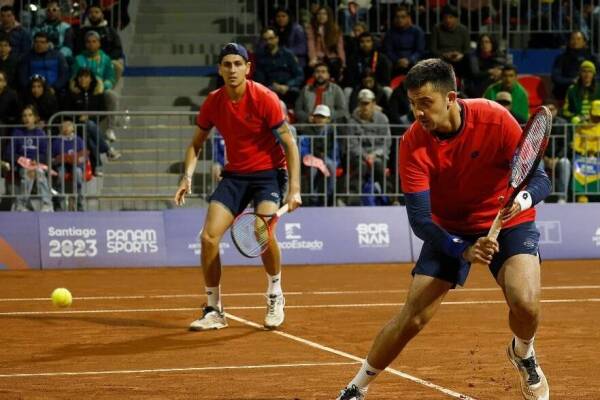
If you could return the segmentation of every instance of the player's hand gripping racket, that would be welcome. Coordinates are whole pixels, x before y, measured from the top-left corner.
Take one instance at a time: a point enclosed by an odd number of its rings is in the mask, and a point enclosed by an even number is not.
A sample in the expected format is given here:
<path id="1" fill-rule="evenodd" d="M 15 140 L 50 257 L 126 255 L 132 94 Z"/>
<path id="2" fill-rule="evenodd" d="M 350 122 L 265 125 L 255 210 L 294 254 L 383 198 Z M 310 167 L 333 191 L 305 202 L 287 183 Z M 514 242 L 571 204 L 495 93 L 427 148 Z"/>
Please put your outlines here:
<path id="1" fill-rule="evenodd" d="M 524 189 L 535 172 L 543 156 L 549 141 L 549 137 L 552 125 L 552 117 L 551 113 L 547 107 L 542 106 L 537 108 L 525 126 L 521 140 L 515 151 L 511 163 L 511 168 L 508 191 L 512 191 L 504 203 L 501 209 L 498 213 L 488 233 L 488 238 L 496 239 L 502 227 L 502 217 L 505 209 L 509 209 L 512 205 L 517 195 Z"/>
<path id="2" fill-rule="evenodd" d="M 269 242 L 274 234 L 276 224 L 279 218 L 288 211 L 288 205 L 286 204 L 278 210 L 275 214 L 271 215 L 258 214 L 251 211 L 247 211 L 237 216 L 232 225 L 230 230 L 233 243 L 242 255 L 251 258 L 258 257 L 266 251 Z"/>

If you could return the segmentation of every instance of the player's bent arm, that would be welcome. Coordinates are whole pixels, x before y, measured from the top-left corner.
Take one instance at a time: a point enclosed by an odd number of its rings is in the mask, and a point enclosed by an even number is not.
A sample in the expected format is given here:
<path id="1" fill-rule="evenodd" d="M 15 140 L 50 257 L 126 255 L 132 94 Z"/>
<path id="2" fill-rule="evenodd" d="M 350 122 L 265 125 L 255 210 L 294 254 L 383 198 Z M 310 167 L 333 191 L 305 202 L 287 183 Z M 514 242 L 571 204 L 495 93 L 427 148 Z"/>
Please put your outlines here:
<path id="1" fill-rule="evenodd" d="M 277 134 L 285 152 L 288 170 L 289 185 L 288 202 L 291 211 L 296 208 L 301 204 L 300 189 L 300 166 L 298 146 L 286 122 L 284 123 L 277 129 Z"/>
<path id="2" fill-rule="evenodd" d="M 210 133 L 210 131 L 204 129 L 197 126 L 196 127 L 192 141 L 188 147 L 186 151 L 184 163 L 185 163 L 184 174 L 185 178 L 191 179 L 195 170 L 198 158 L 200 154 L 204 143 L 207 139 Z"/>
<path id="3" fill-rule="evenodd" d="M 405 194 L 407 212 L 410 225 L 417 237 L 431 244 L 437 249 L 450 256 L 456 258 L 461 258 L 465 250 L 469 247 L 469 243 L 465 242 L 462 238 L 450 234 L 432 220 L 429 190 L 425 191 Z"/>
<path id="4" fill-rule="evenodd" d="M 531 205 L 529 206 L 534 206 L 542 201 L 550 194 L 551 190 L 551 183 L 549 178 L 542 166 L 540 165 L 536 170 L 527 185 L 526 191 L 530 194 L 531 200 Z"/>

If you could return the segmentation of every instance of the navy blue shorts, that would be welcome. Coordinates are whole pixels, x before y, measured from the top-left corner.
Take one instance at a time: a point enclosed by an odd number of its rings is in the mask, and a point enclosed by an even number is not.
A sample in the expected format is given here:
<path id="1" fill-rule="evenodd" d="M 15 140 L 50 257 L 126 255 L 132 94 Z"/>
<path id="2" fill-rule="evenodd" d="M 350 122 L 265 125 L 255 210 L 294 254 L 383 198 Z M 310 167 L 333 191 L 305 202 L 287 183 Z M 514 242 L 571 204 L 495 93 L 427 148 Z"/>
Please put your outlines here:
<path id="1" fill-rule="evenodd" d="M 501 268 L 506 260 L 511 257 L 518 254 L 525 254 L 538 255 L 539 251 L 538 247 L 540 234 L 536 227 L 534 222 L 527 222 L 505 229 L 501 230 L 497 240 L 499 244 L 500 250 L 493 258 L 489 266 L 490 271 L 496 279 Z M 429 243 L 424 242 L 419 258 L 412 272 L 413 275 L 418 274 L 434 277 L 454 284 L 453 288 L 457 285 L 463 286 L 470 270 L 470 263 L 464 260 L 451 257 L 439 250 L 434 249 Z M 470 243 L 474 243 L 478 238 L 486 235 L 488 233 L 476 235 L 466 236 L 460 236 Z"/>
<path id="2" fill-rule="evenodd" d="M 286 169 L 276 169 L 243 174 L 239 174 L 227 172 L 222 172 L 222 179 L 213 193 L 210 197 L 211 202 L 215 201 L 220 203 L 230 210 L 233 215 L 236 216 L 245 210 L 250 203 L 255 207 L 263 201 L 270 201 L 280 206 L 287 186 L 288 175 Z"/>

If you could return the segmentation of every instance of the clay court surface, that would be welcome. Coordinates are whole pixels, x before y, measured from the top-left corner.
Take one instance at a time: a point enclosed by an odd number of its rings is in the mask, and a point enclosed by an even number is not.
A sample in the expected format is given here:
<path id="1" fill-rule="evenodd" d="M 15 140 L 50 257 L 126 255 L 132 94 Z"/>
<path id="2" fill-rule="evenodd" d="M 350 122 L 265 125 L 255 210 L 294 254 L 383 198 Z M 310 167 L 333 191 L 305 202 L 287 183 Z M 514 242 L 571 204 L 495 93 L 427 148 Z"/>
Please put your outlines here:
<path id="1" fill-rule="evenodd" d="M 200 268 L 122 269 L 100 269 L 49 271 L 4 271 L 0 273 L 0 399 L 262 399 L 334 399 L 340 389 L 352 377 L 380 327 L 402 306 L 410 279 L 410 265 L 349 265 L 341 266 L 286 266 L 282 280 L 287 294 L 286 323 L 277 333 L 261 329 L 265 308 L 262 294 L 266 286 L 264 271 L 254 267 L 226 267 L 223 272 L 224 309 L 230 314 L 228 329 L 208 332 L 188 332 L 187 325 L 198 316 L 204 297 Z M 508 308 L 486 269 L 473 269 L 464 289 L 455 290 L 448 296 L 436 317 L 392 365 L 393 371 L 383 373 L 371 387 L 368 399 L 520 399 L 516 375 L 504 354 L 510 335 L 506 321 Z M 545 261 L 543 268 L 543 315 L 536 346 L 540 362 L 549 380 L 553 399 L 600 399 L 600 261 Z M 54 287 L 68 287 L 76 298 L 71 309 L 55 309 L 48 298 Z"/>

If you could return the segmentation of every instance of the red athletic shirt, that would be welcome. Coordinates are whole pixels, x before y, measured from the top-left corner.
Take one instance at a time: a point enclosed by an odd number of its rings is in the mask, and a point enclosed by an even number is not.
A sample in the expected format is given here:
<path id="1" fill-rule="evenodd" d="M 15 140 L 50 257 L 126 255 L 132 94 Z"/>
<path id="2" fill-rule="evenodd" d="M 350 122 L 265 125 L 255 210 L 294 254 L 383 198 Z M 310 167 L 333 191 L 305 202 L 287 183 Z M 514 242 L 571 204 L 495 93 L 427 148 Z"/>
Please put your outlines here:
<path id="1" fill-rule="evenodd" d="M 284 123 L 284 116 L 277 95 L 259 83 L 247 80 L 246 90 L 240 101 L 234 102 L 228 97 L 225 86 L 210 93 L 202 105 L 196 119 L 196 125 L 205 130 L 210 130 L 214 125 L 222 135 L 225 141 L 227 160 L 225 170 L 231 172 L 246 173 L 286 167 L 285 154 L 273 131 Z"/>
<path id="2" fill-rule="evenodd" d="M 412 193 L 430 190 L 432 217 L 433 221 L 450 232 L 468 234 L 484 232 L 489 229 L 499 209 L 498 196 L 507 196 L 507 190 L 511 159 L 522 135 L 522 130 L 517 122 L 506 109 L 497 103 L 482 99 L 458 100 L 464 115 L 463 127 L 457 135 L 447 140 L 442 140 L 426 130 L 417 122 L 413 123 L 401 140 L 399 167 L 401 176 L 402 188 L 405 193 Z M 535 220 L 535 209 L 531 208 L 519 214 L 504 226 L 509 227 L 525 222 Z"/>

